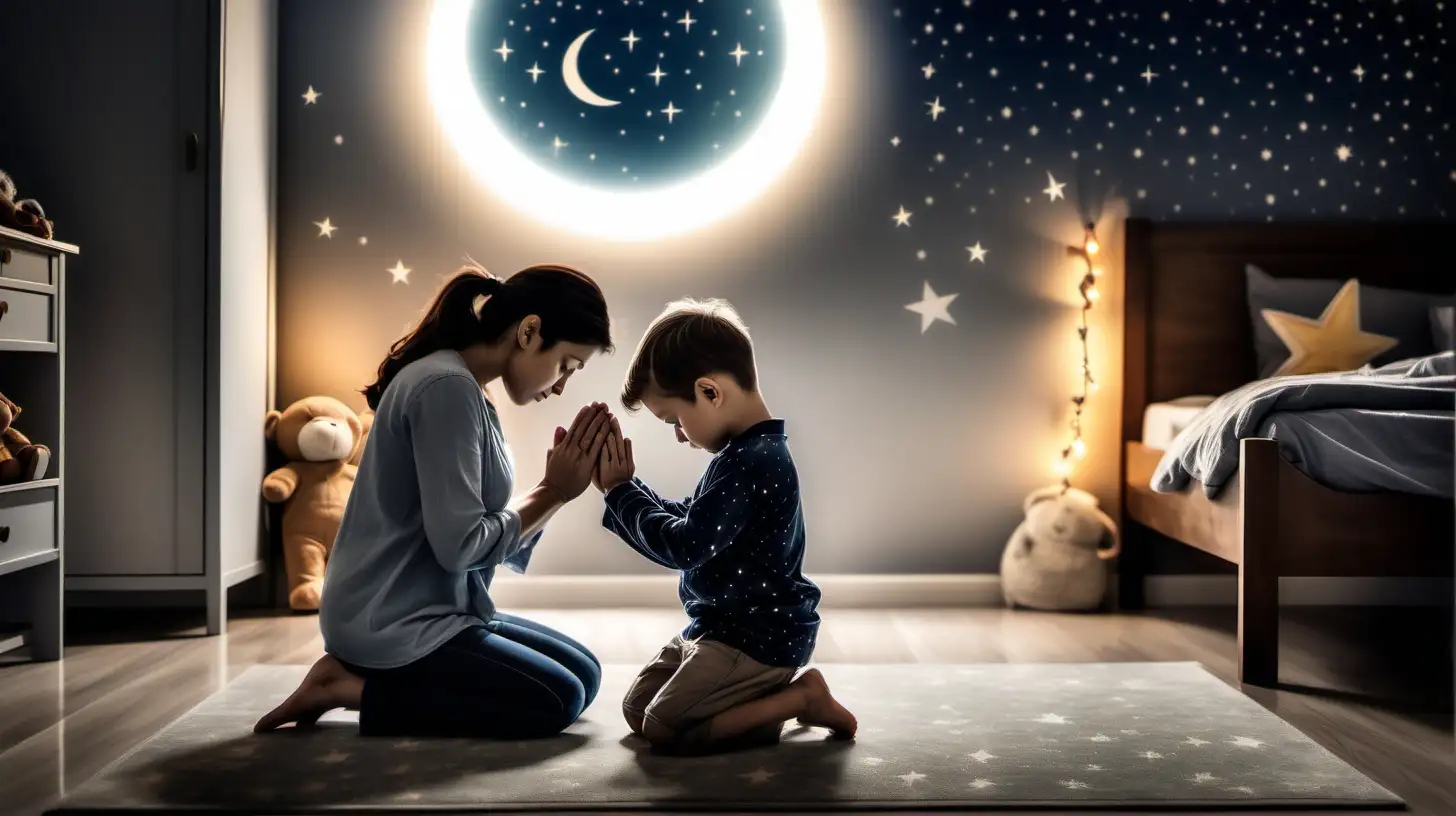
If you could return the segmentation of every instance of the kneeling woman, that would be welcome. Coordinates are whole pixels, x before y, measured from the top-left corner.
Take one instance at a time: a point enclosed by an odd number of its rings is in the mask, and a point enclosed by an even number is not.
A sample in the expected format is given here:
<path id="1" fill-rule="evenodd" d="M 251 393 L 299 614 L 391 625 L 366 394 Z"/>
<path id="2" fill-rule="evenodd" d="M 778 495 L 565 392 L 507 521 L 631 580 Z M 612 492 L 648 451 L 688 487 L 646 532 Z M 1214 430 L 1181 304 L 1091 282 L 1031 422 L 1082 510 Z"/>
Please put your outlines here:
<path id="1" fill-rule="evenodd" d="M 562 393 L 570 377 L 598 352 L 611 350 L 608 313 L 601 290 L 589 277 L 567 267 L 535 265 L 503 280 L 466 267 L 444 287 L 417 328 L 394 345 L 364 395 L 377 414 L 326 572 L 319 620 L 327 653 L 312 667 L 299 689 L 254 726 L 261 733 L 291 723 L 310 725 L 331 708 L 358 708 L 363 735 L 526 738 L 552 735 L 572 724 L 597 694 L 601 665 L 585 646 L 543 625 L 495 611 L 488 591 L 497 564 L 522 572 L 548 518 L 586 489 L 606 435 L 609 415 L 604 404 L 585 405 L 570 429 L 557 428 L 541 484 L 513 502 L 513 466 L 487 386 L 498 378 L 512 402 L 523 406 Z"/>

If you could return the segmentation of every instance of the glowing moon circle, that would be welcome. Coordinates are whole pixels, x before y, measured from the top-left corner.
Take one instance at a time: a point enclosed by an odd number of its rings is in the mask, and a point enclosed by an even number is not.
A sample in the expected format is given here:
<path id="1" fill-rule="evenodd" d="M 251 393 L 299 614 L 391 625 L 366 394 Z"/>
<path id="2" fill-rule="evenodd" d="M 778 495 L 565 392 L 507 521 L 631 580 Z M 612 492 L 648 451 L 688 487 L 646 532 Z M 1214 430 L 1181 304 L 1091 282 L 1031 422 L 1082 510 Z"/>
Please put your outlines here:
<path id="1" fill-rule="evenodd" d="M 619 241 L 648 241 L 695 230 L 737 211 L 758 197 L 793 162 L 816 124 L 827 75 L 827 45 L 817 0 L 778 0 L 786 47 L 783 71 L 772 101 L 756 129 L 733 153 L 695 176 L 651 189 L 622 191 L 595 187 L 565 177 L 526 154 L 490 116 L 472 79 L 468 51 L 471 14 L 477 0 L 435 0 L 429 24 L 426 48 L 428 91 L 441 126 L 473 174 L 502 200 L 532 218 L 578 234 Z M 584 34 L 573 43 L 563 64 L 570 90 L 580 98 L 579 89 L 596 98 L 574 69 Z M 581 88 L 569 85 L 573 76 Z"/>
<path id="2" fill-rule="evenodd" d="M 563 78 L 566 86 L 576 98 L 588 104 L 601 107 L 618 105 L 619 101 L 607 99 L 595 93 L 585 82 L 580 75 L 578 62 L 580 51 L 586 39 L 594 32 L 594 28 L 582 34 L 568 46 L 562 65 Z"/>

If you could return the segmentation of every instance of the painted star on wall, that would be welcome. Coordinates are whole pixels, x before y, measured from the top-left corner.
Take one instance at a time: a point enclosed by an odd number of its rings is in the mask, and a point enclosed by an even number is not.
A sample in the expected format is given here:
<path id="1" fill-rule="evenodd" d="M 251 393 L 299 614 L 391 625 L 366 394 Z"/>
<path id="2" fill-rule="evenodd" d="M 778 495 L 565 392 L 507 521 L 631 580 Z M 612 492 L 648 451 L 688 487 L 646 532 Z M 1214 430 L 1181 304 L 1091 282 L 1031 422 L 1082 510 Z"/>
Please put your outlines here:
<path id="1" fill-rule="evenodd" d="M 1060 199 L 1064 199 L 1063 189 L 1067 183 L 1060 183 L 1056 181 L 1050 171 L 1047 171 L 1048 187 L 1041 191 L 1049 196 L 1049 201 L 1054 201 Z"/>
<path id="2" fill-rule="evenodd" d="M 300 96 L 305 100 L 304 105 L 315 105 L 317 100 L 322 94 L 314 89 L 312 85 L 309 85 L 305 93 Z"/>
<path id="3" fill-rule="evenodd" d="M 392 283 L 402 283 L 409 284 L 408 276 L 412 270 L 404 266 L 402 260 L 397 260 L 395 266 L 386 270 L 392 277 Z"/>
<path id="4" fill-rule="evenodd" d="M 921 314 L 921 334 L 925 333 L 935 321 L 940 320 L 955 326 L 955 321 L 948 311 L 949 304 L 957 298 L 959 294 L 937 295 L 927 280 L 923 285 L 922 301 L 905 305 L 905 309 Z"/>
<path id="5" fill-rule="evenodd" d="M 337 230 L 337 226 L 333 225 L 329 217 L 327 217 L 321 221 L 313 222 L 319 228 L 319 237 L 326 237 L 331 239 L 333 232 Z"/>

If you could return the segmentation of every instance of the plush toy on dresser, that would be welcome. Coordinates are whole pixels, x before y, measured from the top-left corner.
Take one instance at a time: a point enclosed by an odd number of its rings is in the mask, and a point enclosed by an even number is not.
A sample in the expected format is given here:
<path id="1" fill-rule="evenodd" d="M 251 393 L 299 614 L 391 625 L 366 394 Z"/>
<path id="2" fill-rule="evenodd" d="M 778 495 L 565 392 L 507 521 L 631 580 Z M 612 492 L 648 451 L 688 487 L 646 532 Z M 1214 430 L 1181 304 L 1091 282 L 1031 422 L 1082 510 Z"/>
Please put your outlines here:
<path id="1" fill-rule="evenodd" d="M 1120 549 L 1115 523 L 1098 507 L 1096 498 L 1082 490 L 1057 486 L 1034 491 L 1024 502 L 1025 519 L 1014 531 L 1003 554 L 1001 565 L 1002 590 L 1007 606 L 1059 611 L 1092 610 L 1101 607 L 1107 587 L 1107 568 L 1104 562 L 1116 557 Z"/>
<path id="2" fill-rule="evenodd" d="M 269 411 L 264 432 L 290 461 L 268 475 L 263 482 L 263 494 L 266 501 L 285 504 L 282 520 L 282 536 L 289 591 L 289 606 L 296 611 L 317 611 L 325 568 L 357 471 L 357 457 L 362 454 L 365 427 L 358 415 L 338 399 L 318 396 L 301 399 L 281 411 Z"/>
<path id="3" fill-rule="evenodd" d="M 20 407 L 0 393 L 0 440 L 4 440 L 0 447 L 0 484 L 14 484 L 18 482 L 29 482 L 45 478 L 45 471 L 51 464 L 51 449 L 43 444 L 34 444 L 12 424 L 20 414 Z"/>
<path id="4" fill-rule="evenodd" d="M 34 444 L 12 424 L 23 410 L 0 393 L 0 440 L 4 440 L 0 447 L 0 485 L 43 479 L 49 464 L 51 452 L 46 446 Z"/>
<path id="5" fill-rule="evenodd" d="M 48 240 L 53 238 L 54 229 L 52 221 L 46 220 L 44 211 L 39 202 L 32 199 L 16 200 L 17 192 L 14 182 L 4 171 L 0 169 L 0 226 L 12 228 Z"/>

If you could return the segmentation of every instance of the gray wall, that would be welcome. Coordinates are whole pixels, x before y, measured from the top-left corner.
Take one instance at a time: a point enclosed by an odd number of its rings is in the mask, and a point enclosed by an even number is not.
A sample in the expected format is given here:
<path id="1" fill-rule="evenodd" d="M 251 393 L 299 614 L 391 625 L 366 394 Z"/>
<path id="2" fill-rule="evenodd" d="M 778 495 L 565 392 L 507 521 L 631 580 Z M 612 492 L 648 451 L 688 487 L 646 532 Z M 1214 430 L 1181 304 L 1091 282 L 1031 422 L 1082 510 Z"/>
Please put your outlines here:
<path id="1" fill-rule="evenodd" d="M 1075 384 L 1076 266 L 1064 252 L 1094 220 L 1108 248 L 1105 296 L 1093 314 L 1093 367 L 1104 386 L 1087 406 L 1089 456 L 1073 479 L 1111 502 L 1115 494 L 1120 366 L 1120 218 L 1445 218 L 1452 201 L 1452 141 L 1435 52 L 1432 5 L 1363 8 L 1357 21 L 1293 5 L 1232 7 L 1208 0 L 1172 7 L 1168 18 L 1133 0 L 1083 7 L 1081 17 L 1009 2 L 887 4 L 865 0 L 821 2 L 829 37 L 830 83 L 810 145 L 751 207 L 693 233 L 640 245 L 585 238 L 522 216 L 474 179 L 438 126 L 425 84 L 423 45 L 430 4 L 421 0 L 318 0 L 281 9 L 278 402 L 327 393 L 363 408 L 358 394 L 390 343 L 416 319 L 438 285 L 468 254 L 499 275 L 544 259 L 580 265 L 607 291 L 621 353 L 588 366 L 561 400 L 502 412 L 523 486 L 538 480 L 551 431 L 588 400 L 615 400 L 633 345 L 662 304 L 682 295 L 727 297 L 754 330 L 765 397 L 787 426 L 805 487 L 811 573 L 993 572 L 1026 492 L 1053 481 L 1052 459 L 1066 441 L 1067 401 Z M 590 495 L 559 513 L 533 563 L 533 573 L 606 574 L 656 571 L 600 530 L 600 503 Z M 645 414 L 625 419 L 643 477 L 668 494 L 688 494 L 707 461 Z M 952 317 L 922 333 L 919 316 L 906 310 L 927 282 L 940 294 L 956 293 Z M 1067 185 L 1061 200 L 1044 194 L 1048 173 Z M 406 285 L 385 272 L 399 260 L 413 270 Z M 985 263 L 969 261 L 966 245 L 989 248 Z M 906 228 L 890 219 L 901 205 L 915 214 Z M 313 224 L 327 217 L 338 230 L 326 239 Z M 938 97 L 947 111 L 932 120 L 928 104 Z M 321 94 L 313 105 L 300 98 L 310 85 Z"/>

